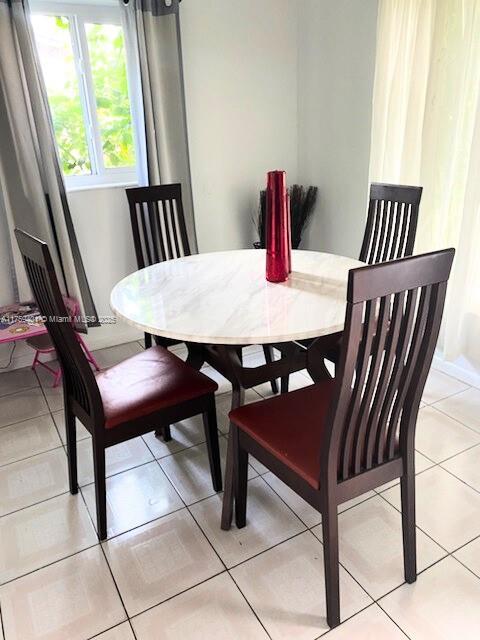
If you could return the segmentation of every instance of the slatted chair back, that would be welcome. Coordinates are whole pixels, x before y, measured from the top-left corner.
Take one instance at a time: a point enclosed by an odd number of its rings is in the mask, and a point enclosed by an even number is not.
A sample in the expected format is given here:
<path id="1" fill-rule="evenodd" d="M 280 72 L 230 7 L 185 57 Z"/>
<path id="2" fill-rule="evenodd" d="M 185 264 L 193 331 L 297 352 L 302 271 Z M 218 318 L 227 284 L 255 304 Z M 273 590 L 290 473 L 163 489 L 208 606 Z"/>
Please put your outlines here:
<path id="1" fill-rule="evenodd" d="M 419 210 L 419 206 L 422 194 L 422 187 L 371 183 L 366 227 L 359 259 L 368 264 L 373 264 L 401 258 L 412 255 L 415 241 Z"/>
<path id="2" fill-rule="evenodd" d="M 166 184 L 154 186 L 126 189 L 129 205 L 132 229 L 138 268 L 143 268 L 163 261 L 190 255 L 191 254 L 186 227 L 182 201 L 181 184 Z"/>
<path id="3" fill-rule="evenodd" d="M 55 348 L 62 369 L 65 399 L 74 403 L 75 413 L 89 425 L 104 423 L 103 406 L 94 374 L 85 355 L 76 337 L 70 315 L 66 308 L 59 286 L 50 252 L 46 243 L 23 231 L 16 229 L 15 233 L 20 251 L 22 255 L 31 289 L 41 314 L 45 319 L 45 325 Z"/>
<path id="4" fill-rule="evenodd" d="M 397 458 L 413 463 L 415 426 L 419 405 L 437 341 L 443 309 L 447 284 L 454 255 L 453 248 L 436 252 L 351 270 L 349 275 L 345 329 L 335 396 L 331 409 L 330 427 L 327 432 L 328 444 L 323 448 L 322 473 L 326 474 L 320 482 L 340 483 L 361 475 Z"/>

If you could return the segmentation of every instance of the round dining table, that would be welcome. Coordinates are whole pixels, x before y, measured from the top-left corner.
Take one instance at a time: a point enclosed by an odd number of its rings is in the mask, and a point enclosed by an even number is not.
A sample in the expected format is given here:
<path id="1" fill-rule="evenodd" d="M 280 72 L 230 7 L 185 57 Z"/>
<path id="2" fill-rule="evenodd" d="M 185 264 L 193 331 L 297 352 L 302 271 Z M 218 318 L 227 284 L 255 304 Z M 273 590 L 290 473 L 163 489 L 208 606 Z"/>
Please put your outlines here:
<path id="1" fill-rule="evenodd" d="M 146 333 L 186 343 L 188 350 L 187 362 L 199 369 L 206 361 L 232 383 L 232 409 L 244 403 L 244 390 L 306 368 L 315 381 L 325 373 L 323 360 L 315 362 L 311 339 L 341 332 L 344 324 L 348 275 L 350 269 L 364 266 L 362 262 L 333 254 L 299 250 L 292 250 L 292 270 L 287 281 L 280 283 L 269 283 L 265 277 L 266 250 L 251 249 L 198 254 L 161 262 L 132 273 L 119 282 L 112 290 L 110 304 L 117 317 Z M 236 427 L 231 422 L 225 473 L 222 529 L 230 528 L 234 501 L 233 466 Z M 283 356 L 277 360 L 268 358 L 266 364 L 255 367 L 243 367 L 242 348 L 249 345 L 275 345 Z"/>

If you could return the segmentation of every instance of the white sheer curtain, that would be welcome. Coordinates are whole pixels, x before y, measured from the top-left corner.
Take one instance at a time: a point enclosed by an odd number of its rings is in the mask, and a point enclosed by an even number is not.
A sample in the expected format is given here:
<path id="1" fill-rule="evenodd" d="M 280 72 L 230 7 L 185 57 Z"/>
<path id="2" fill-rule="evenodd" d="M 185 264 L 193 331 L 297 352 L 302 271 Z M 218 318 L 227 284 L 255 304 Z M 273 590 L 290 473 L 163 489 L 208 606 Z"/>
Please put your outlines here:
<path id="1" fill-rule="evenodd" d="M 480 382 L 480 2 L 476 0 L 380 0 L 377 33 L 377 47 L 373 110 L 370 175 L 372 181 L 418 184 L 424 187 L 415 252 L 454 246 L 457 250 L 448 295 L 439 347 L 439 358 L 445 370 L 474 382 Z"/>

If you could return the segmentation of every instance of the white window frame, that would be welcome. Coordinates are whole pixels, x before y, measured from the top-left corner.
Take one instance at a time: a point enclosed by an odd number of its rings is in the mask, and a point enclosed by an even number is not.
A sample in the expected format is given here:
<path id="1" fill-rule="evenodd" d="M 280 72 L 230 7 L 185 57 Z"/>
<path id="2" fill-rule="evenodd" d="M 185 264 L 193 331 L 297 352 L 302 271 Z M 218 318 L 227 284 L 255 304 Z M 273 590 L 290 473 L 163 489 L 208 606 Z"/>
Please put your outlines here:
<path id="1" fill-rule="evenodd" d="M 138 184 L 137 166 L 121 168 L 105 168 L 100 129 L 97 113 L 96 101 L 85 27 L 85 23 L 93 23 L 122 25 L 119 7 L 115 1 L 104 0 L 100 3 L 96 0 L 83 0 L 82 4 L 67 0 L 31 0 L 30 5 L 32 14 L 63 16 L 69 19 L 70 33 L 78 84 L 84 124 L 91 167 L 91 174 L 86 175 L 64 176 L 65 183 L 67 190 L 72 190 L 100 186 Z M 127 39 L 124 32 L 125 52 L 128 58 Z M 133 116 L 131 120 L 134 139 L 136 134 Z"/>

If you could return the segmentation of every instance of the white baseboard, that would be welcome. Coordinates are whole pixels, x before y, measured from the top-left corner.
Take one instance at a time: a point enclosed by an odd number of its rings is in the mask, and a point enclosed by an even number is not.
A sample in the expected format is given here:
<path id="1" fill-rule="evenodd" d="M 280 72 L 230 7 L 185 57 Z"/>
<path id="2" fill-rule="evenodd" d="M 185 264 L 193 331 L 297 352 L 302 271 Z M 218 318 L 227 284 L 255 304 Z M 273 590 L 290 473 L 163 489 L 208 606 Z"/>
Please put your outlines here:
<path id="1" fill-rule="evenodd" d="M 441 355 L 442 354 L 435 354 L 432 364 L 432 367 L 457 379 L 467 384 L 480 388 L 480 373 L 472 366 L 465 362 L 453 362 L 445 361 Z"/>

